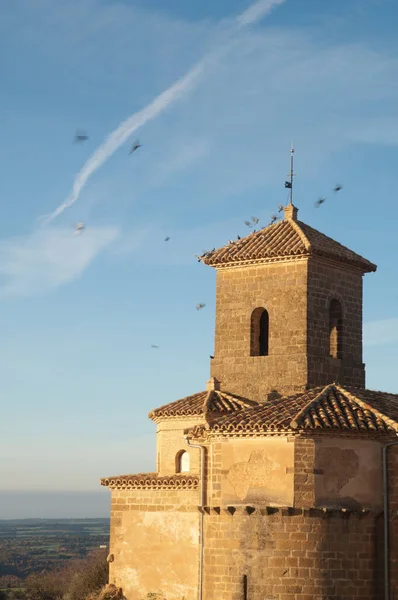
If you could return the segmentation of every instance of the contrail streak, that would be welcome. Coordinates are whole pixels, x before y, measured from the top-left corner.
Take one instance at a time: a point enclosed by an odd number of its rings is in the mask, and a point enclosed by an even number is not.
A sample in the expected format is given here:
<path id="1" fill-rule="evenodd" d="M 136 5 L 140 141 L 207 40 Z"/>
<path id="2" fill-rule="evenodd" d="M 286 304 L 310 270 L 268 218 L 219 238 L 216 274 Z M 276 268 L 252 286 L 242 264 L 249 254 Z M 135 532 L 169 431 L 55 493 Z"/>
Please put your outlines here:
<path id="1" fill-rule="evenodd" d="M 156 117 L 193 87 L 205 69 L 218 56 L 220 48 L 218 47 L 207 54 L 192 68 L 186 74 L 158 96 L 149 104 L 122 122 L 106 139 L 90 157 L 76 176 L 71 192 L 65 201 L 52 213 L 43 217 L 43 225 L 49 224 L 69 207 L 73 205 L 78 199 L 82 190 L 90 177 L 137 129 Z M 286 0 L 258 0 L 236 18 L 230 30 L 230 34 L 259 20 L 267 15 L 274 6 L 281 4 Z"/>

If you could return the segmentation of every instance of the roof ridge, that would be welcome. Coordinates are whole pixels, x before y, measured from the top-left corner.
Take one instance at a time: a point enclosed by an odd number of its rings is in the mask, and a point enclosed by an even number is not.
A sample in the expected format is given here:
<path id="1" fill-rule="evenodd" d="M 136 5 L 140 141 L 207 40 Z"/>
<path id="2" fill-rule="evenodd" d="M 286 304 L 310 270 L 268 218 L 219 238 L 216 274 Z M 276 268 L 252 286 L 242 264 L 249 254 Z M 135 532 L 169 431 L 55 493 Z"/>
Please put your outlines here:
<path id="1" fill-rule="evenodd" d="M 389 392 L 381 390 L 377 390 L 369 388 L 359 388 L 352 386 L 347 386 L 345 387 L 341 385 L 336 383 L 336 387 L 340 387 L 340 388 L 348 391 L 351 390 L 362 390 L 366 392 L 370 392 L 374 394 L 385 394 L 389 396 L 393 396 L 397 398 L 398 400 L 398 393 Z"/>
<path id="2" fill-rule="evenodd" d="M 311 251 L 311 244 L 308 238 L 305 234 L 304 232 L 299 225 L 299 222 L 294 220 L 290 218 L 286 218 L 286 220 L 296 233 L 298 234 L 305 246 L 307 251 Z"/>
<path id="3" fill-rule="evenodd" d="M 299 411 L 289 425 L 294 429 L 297 429 L 299 426 L 299 421 L 310 409 L 321 397 L 326 395 L 329 390 L 334 387 L 334 384 L 329 384 L 322 388 L 323 389 Z M 312 390 L 307 390 L 310 391 Z"/>
<path id="4" fill-rule="evenodd" d="M 209 408 L 212 396 L 212 393 L 215 391 L 213 390 L 208 390 L 205 399 L 203 403 L 203 413 L 206 414 L 208 408 Z"/>
<path id="5" fill-rule="evenodd" d="M 197 392 L 178 399 L 174 401 L 161 405 L 161 406 L 151 410 L 148 414 L 148 419 L 154 420 L 160 416 L 171 416 L 167 414 L 167 412 L 171 407 L 189 401 L 187 400 L 195 401 L 195 399 L 199 399 L 203 394 L 207 394 L 207 390 L 202 390 L 199 392 Z M 182 416 L 180 415 L 170 415 L 174 417 L 177 416 Z M 166 413 L 165 415 L 163 414 L 165 411 Z"/>
<path id="6" fill-rule="evenodd" d="M 358 404 L 363 410 L 369 410 L 375 414 L 379 418 L 398 432 L 398 426 L 396 422 L 392 419 L 370 404 L 367 403 L 351 393 L 350 391 L 342 386 L 335 384 L 335 388 L 340 391 L 340 392 L 351 400 Z"/>

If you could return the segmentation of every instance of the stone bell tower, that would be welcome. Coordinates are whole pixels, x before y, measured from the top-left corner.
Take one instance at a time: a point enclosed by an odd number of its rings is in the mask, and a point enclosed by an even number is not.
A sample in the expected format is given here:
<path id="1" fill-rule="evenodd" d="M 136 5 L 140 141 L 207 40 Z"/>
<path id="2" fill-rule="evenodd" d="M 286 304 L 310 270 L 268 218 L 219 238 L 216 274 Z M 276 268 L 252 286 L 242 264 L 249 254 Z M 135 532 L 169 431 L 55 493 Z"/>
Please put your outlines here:
<path id="1" fill-rule="evenodd" d="M 365 384 L 365 366 L 362 361 L 362 277 L 367 272 L 377 271 L 375 265 L 327 236 L 298 220 L 298 209 L 290 203 L 284 210 L 284 219 L 203 256 L 202 262 L 216 268 L 216 313 L 214 358 L 211 362 L 211 375 L 220 382 L 221 389 L 262 402 L 270 397 L 295 394 L 313 387 L 333 382 L 363 388 Z"/>

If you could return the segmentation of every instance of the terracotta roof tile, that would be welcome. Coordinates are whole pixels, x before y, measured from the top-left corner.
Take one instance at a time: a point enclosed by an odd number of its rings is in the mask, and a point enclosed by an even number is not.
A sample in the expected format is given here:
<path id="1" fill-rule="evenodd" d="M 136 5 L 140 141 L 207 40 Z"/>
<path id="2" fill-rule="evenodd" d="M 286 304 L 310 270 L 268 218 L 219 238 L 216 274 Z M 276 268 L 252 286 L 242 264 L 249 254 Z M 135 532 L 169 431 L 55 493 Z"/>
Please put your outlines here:
<path id="1" fill-rule="evenodd" d="M 156 473 L 142 473 L 140 474 L 115 476 L 101 479 L 101 485 L 113 489 L 197 489 L 199 482 L 199 478 L 197 475 L 185 474 L 179 474 L 160 476 Z"/>
<path id="2" fill-rule="evenodd" d="M 151 411 L 148 416 L 153 420 L 159 417 L 175 417 L 184 416 L 213 417 L 234 413 L 243 409 L 257 405 L 256 402 L 228 393 L 217 390 L 212 390 L 208 391 L 203 391 L 165 405 Z"/>
<path id="3" fill-rule="evenodd" d="M 266 404 L 253 407 L 232 415 L 216 419 L 211 425 L 206 427 L 199 426 L 190 430 L 194 436 L 202 436 L 207 428 L 208 434 L 247 434 L 294 431 L 330 431 L 355 432 L 385 434 L 398 432 L 398 395 L 353 388 L 345 388 L 335 384 L 311 389 L 304 393 L 271 401 Z"/>
<path id="4" fill-rule="evenodd" d="M 204 264 L 216 267 L 242 262 L 253 261 L 265 262 L 280 259 L 293 258 L 299 256 L 306 256 L 317 255 L 339 260 L 360 268 L 365 272 L 375 271 L 377 266 L 339 243 L 302 222 L 289 218 L 280 221 L 251 234 L 237 241 L 226 245 L 218 249 L 203 255 L 201 259 Z"/>

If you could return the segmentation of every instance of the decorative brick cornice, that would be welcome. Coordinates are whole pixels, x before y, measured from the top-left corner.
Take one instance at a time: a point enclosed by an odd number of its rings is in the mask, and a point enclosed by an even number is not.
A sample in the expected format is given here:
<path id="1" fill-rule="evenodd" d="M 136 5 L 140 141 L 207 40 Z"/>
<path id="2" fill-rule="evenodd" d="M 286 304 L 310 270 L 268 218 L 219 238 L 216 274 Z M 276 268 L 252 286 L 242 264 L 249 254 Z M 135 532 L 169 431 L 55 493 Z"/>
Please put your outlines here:
<path id="1" fill-rule="evenodd" d="M 113 489 L 163 489 L 167 490 L 182 489 L 197 489 L 199 484 L 199 477 L 196 475 L 188 475 L 190 474 L 179 475 L 181 474 L 160 476 L 156 473 L 143 473 L 145 474 L 125 475 L 115 476 L 101 479 L 101 485 Z"/>
<path id="2" fill-rule="evenodd" d="M 275 516 L 285 518 L 299 517 L 314 518 L 323 518 L 337 517 L 344 518 L 353 517 L 360 518 L 377 515 L 379 511 L 362 508 L 355 508 L 351 509 L 340 507 L 297 507 L 283 506 L 247 505 L 237 505 L 235 506 L 210 506 L 198 507 L 199 511 L 208 516 L 213 516 L 217 517 L 221 514 L 239 517 L 247 515 L 253 515 L 265 517 L 271 517 Z"/>
<path id="3" fill-rule="evenodd" d="M 335 267 L 342 264 L 340 263 L 343 261 L 319 254 L 313 254 L 305 253 L 305 254 L 282 257 L 274 257 L 270 258 L 254 259 L 236 262 L 231 262 L 220 264 L 211 265 L 218 271 L 221 271 L 235 269 L 241 269 L 242 267 L 266 265 L 271 264 L 287 264 L 293 262 L 296 264 L 300 262 L 316 261 L 318 264 Z M 345 270 L 354 273 L 363 275 L 363 270 L 361 266 L 345 262 L 344 265 Z"/>
<path id="4" fill-rule="evenodd" d="M 211 265 L 215 267 L 217 270 L 232 269 L 242 268 L 242 267 L 246 266 L 266 264 L 285 263 L 289 263 L 294 261 L 296 263 L 299 261 L 308 261 L 309 257 L 309 254 L 301 254 L 297 255 L 283 257 L 276 257 L 256 259 L 247 260 L 243 260 L 238 262 L 227 262 L 227 263 Z"/>

